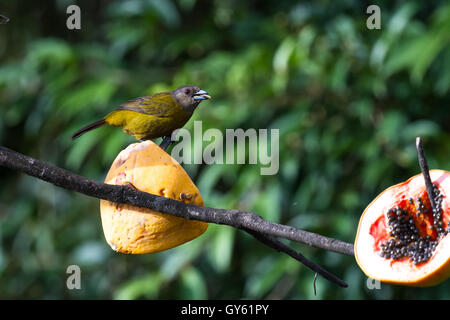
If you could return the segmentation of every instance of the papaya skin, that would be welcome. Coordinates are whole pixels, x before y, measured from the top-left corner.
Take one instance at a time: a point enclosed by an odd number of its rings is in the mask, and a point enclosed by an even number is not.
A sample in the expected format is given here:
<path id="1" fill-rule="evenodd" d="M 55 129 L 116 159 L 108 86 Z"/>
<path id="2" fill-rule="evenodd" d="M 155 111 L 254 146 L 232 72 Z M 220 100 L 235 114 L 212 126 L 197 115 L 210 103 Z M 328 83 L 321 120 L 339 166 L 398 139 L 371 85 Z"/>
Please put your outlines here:
<path id="1" fill-rule="evenodd" d="M 370 230 L 376 223 L 380 223 L 382 230 L 383 224 L 380 218 L 386 215 L 386 211 L 413 196 L 426 194 L 423 175 L 419 174 L 406 181 L 390 187 L 377 196 L 367 207 L 361 216 L 355 241 L 355 259 L 359 266 L 366 275 L 371 278 L 382 282 L 400 285 L 420 287 L 435 286 L 450 277 L 450 233 L 441 238 L 431 258 L 426 262 L 416 265 L 412 264 L 406 257 L 399 260 L 393 260 L 382 258 L 376 250 L 378 245 L 377 240 L 372 237 Z M 430 175 L 433 182 L 437 184 L 444 196 L 444 200 L 442 204 L 442 209 L 444 213 L 444 220 L 447 225 L 450 218 L 450 202 L 448 198 L 450 194 L 450 172 L 439 170 L 431 170 Z M 382 232 L 376 234 L 381 237 Z"/>
<path id="2" fill-rule="evenodd" d="M 143 208 L 101 200 L 100 209 L 103 229 L 106 240 L 113 250 L 123 253 L 134 254 L 142 254 L 158 252 L 172 248 L 194 239 L 206 231 L 208 224 L 200 221 L 189 220 Z M 105 180 L 107 184 L 123 185 L 153 194 L 170 198 L 187 203 L 203 206 L 203 201 L 199 191 L 182 167 L 169 155 L 151 141 L 147 141 L 130 145 L 116 157 Z"/>

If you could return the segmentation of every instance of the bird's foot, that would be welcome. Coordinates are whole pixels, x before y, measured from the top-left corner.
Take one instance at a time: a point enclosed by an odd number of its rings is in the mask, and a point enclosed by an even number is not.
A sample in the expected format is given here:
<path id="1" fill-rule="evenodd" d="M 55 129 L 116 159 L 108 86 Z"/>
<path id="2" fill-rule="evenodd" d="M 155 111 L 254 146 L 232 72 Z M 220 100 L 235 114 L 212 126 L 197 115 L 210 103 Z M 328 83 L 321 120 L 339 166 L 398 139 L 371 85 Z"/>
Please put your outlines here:
<path id="1" fill-rule="evenodd" d="M 165 136 L 163 139 L 163 140 L 159 146 L 159 147 L 165 151 L 173 142 L 171 139 L 171 136 Z"/>

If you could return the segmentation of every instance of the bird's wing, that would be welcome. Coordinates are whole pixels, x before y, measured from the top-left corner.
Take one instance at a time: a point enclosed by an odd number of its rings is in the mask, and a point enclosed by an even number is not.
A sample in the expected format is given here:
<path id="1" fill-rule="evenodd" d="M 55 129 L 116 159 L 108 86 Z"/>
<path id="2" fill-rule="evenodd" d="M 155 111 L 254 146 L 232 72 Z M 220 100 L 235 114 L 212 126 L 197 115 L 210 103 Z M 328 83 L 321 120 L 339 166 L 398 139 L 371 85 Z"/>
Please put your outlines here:
<path id="1" fill-rule="evenodd" d="M 165 93 L 161 94 L 157 94 L 152 96 L 139 97 L 128 101 L 120 105 L 116 110 L 128 110 L 150 115 L 158 117 L 168 117 L 173 110 L 176 105 L 175 101 L 173 99 L 169 93 Z"/>

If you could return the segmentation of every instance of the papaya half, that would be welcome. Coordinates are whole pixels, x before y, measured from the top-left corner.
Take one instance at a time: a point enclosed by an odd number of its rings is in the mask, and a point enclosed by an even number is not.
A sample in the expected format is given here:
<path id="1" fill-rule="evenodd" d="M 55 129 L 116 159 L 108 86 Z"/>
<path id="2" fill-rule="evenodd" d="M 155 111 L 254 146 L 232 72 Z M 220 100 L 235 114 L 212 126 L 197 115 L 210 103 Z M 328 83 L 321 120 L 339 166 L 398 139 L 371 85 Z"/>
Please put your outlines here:
<path id="1" fill-rule="evenodd" d="M 436 211 L 432 210 L 422 173 L 417 175 L 402 183 L 390 187 L 377 196 L 367 207 L 361 216 L 354 245 L 356 261 L 362 270 L 368 277 L 384 282 L 402 285 L 423 287 L 439 284 L 450 276 L 450 172 L 439 170 L 431 170 L 430 175 L 433 186 L 433 198 L 436 204 Z"/>
<path id="2" fill-rule="evenodd" d="M 189 220 L 143 208 L 101 200 L 100 209 L 103 229 L 106 240 L 112 249 L 120 253 L 139 254 L 151 253 L 169 249 L 182 244 L 197 237 L 206 231 L 208 224 L 200 221 Z M 107 184 L 123 185 L 153 194 L 200 206 L 204 205 L 200 192 L 180 164 L 152 141 L 148 140 L 143 142 L 132 144 L 120 152 L 112 164 L 105 180 Z"/>

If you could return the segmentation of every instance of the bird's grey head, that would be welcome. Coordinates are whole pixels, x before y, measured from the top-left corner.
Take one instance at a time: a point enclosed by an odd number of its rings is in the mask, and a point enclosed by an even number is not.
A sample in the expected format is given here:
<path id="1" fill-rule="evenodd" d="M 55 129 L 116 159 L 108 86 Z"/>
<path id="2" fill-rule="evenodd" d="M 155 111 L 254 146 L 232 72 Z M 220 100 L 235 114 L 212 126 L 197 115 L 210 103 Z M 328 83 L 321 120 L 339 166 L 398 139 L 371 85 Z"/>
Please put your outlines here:
<path id="1" fill-rule="evenodd" d="M 193 112 L 200 102 L 204 100 L 210 99 L 212 97 L 208 93 L 197 86 L 191 85 L 184 85 L 172 91 L 171 93 L 174 98 L 179 105 L 185 110 L 189 112 Z"/>

